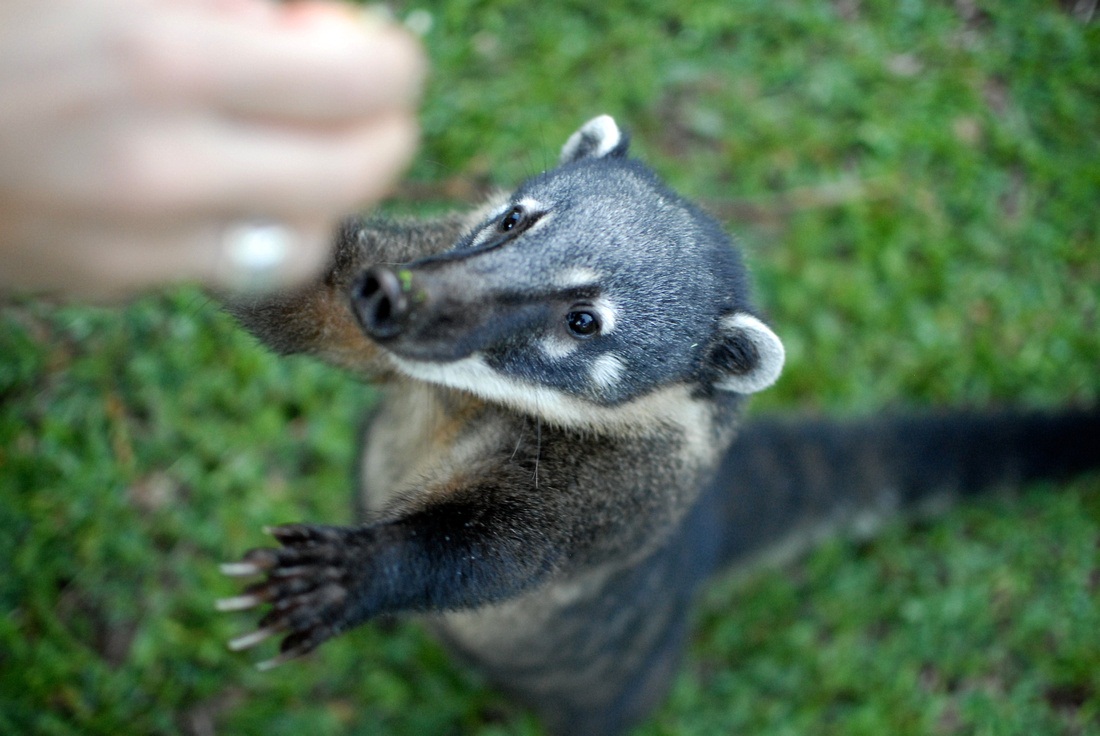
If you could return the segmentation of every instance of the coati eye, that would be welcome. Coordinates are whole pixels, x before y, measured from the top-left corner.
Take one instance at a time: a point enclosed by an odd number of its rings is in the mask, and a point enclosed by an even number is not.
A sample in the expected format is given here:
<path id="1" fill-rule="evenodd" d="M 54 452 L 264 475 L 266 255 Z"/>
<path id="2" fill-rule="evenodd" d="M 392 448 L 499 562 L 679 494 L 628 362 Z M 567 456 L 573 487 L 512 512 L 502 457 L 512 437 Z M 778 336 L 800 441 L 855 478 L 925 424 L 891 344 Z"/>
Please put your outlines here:
<path id="1" fill-rule="evenodd" d="M 523 234 L 536 224 L 546 213 L 535 203 L 524 202 L 513 206 L 500 215 L 495 215 L 482 226 L 471 239 L 460 246 L 463 250 L 484 250 L 502 246 Z"/>
<path id="2" fill-rule="evenodd" d="M 582 338 L 590 337 L 598 332 L 600 328 L 599 320 L 593 312 L 578 310 L 569 312 L 566 317 L 566 321 L 568 329 L 575 337 Z"/>
<path id="3" fill-rule="evenodd" d="M 519 206 L 515 206 L 502 217 L 498 224 L 498 230 L 502 232 L 508 232 L 521 225 L 525 218 L 525 213 L 523 207 Z"/>

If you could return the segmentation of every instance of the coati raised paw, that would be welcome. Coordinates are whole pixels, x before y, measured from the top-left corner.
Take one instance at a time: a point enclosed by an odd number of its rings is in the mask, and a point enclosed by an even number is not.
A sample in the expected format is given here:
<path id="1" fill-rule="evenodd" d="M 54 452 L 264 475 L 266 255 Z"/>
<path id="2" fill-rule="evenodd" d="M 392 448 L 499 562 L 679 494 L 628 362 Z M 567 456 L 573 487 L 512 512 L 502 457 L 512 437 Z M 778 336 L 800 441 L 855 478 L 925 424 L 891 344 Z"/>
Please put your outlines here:
<path id="1" fill-rule="evenodd" d="M 269 604 L 270 610 L 259 620 L 259 629 L 230 640 L 229 647 L 234 650 L 250 648 L 274 636 L 283 635 L 279 656 L 258 665 L 263 670 L 309 652 L 325 641 L 368 617 L 371 612 L 368 577 L 371 565 L 363 563 L 369 558 L 370 530 L 295 524 L 267 529 L 282 546 L 278 548 L 257 548 L 246 552 L 241 561 L 222 565 L 222 572 L 233 577 L 266 576 L 263 580 L 249 585 L 242 595 L 217 601 L 217 609 L 223 611 L 248 610 Z"/>

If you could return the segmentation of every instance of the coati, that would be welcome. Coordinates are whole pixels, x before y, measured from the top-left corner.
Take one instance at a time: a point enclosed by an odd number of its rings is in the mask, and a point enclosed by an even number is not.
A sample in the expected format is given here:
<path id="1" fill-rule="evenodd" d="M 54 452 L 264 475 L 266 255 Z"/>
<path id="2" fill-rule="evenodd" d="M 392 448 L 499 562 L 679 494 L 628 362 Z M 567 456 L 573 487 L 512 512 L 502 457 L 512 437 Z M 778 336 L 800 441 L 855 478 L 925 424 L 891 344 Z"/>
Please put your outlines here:
<path id="1" fill-rule="evenodd" d="M 821 528 L 947 492 L 975 489 L 1000 481 L 1073 472 L 1096 464 L 1096 413 L 877 421 L 850 425 L 768 423 L 746 429 L 734 442 L 745 398 L 775 382 L 784 362 L 783 345 L 752 304 L 745 266 L 723 228 L 628 155 L 628 139 L 611 117 L 601 115 L 585 124 L 563 145 L 560 164 L 472 212 L 420 222 L 351 221 L 343 227 L 324 280 L 294 293 L 232 301 L 228 308 L 258 337 L 280 353 L 308 353 L 382 382 L 384 397 L 364 434 L 357 526 L 298 524 L 271 529 L 280 547 L 250 550 L 227 574 L 261 579 L 219 606 L 226 611 L 269 606 L 257 630 L 230 643 L 241 649 L 281 635 L 281 653 L 265 665 L 283 663 L 373 616 L 417 612 L 454 652 L 539 713 L 553 734 L 601 736 L 622 733 L 659 703 L 681 656 L 691 596 L 717 566 L 786 541 L 805 542 Z"/>

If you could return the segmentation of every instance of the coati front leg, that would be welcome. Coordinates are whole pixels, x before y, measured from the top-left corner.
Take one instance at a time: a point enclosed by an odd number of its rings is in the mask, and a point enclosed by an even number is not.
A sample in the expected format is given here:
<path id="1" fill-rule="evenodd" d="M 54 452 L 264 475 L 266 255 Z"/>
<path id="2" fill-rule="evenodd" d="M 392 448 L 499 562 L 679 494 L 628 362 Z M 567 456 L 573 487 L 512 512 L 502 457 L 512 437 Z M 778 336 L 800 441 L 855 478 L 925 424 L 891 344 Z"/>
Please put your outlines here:
<path id="1" fill-rule="evenodd" d="M 391 501 L 367 525 L 348 527 L 294 525 L 273 530 L 281 547 L 251 551 L 225 571 L 239 576 L 264 576 L 240 596 L 221 602 L 223 611 L 270 606 L 257 631 L 236 639 L 235 648 L 249 647 L 275 635 L 285 636 L 275 664 L 309 651 L 324 641 L 372 617 L 396 612 L 437 612 L 478 609 L 596 569 L 616 570 L 646 556 L 665 541 L 693 501 L 693 494 L 669 492 L 678 487 L 694 487 L 703 468 L 681 455 L 681 463 L 670 463 L 656 450 L 679 451 L 676 439 L 661 435 L 595 442 L 586 434 L 547 427 L 490 410 L 465 425 L 463 435 L 474 438 L 490 430 L 495 439 L 478 446 L 473 460 L 469 445 L 456 456 L 441 451 L 434 466 L 417 468 L 412 477 L 431 479 L 399 483 Z M 455 463 L 462 454 L 468 458 L 464 466 Z"/>
<path id="2" fill-rule="evenodd" d="M 269 603 L 271 608 L 254 632 L 235 639 L 230 647 L 242 650 L 275 635 L 284 635 L 280 656 L 264 664 L 273 665 L 308 652 L 326 640 L 376 615 L 401 611 L 437 611 L 474 607 L 506 598 L 539 583 L 558 565 L 565 551 L 564 519 L 548 498 L 527 491 L 516 470 L 495 468 L 494 474 L 460 489 L 424 489 L 424 496 L 438 498 L 388 521 L 354 527 L 295 524 L 271 529 L 281 547 L 255 549 L 245 554 L 242 562 L 225 565 L 225 572 L 237 576 L 265 575 L 264 579 L 248 588 L 244 595 L 220 601 L 221 610 L 242 610 Z"/>

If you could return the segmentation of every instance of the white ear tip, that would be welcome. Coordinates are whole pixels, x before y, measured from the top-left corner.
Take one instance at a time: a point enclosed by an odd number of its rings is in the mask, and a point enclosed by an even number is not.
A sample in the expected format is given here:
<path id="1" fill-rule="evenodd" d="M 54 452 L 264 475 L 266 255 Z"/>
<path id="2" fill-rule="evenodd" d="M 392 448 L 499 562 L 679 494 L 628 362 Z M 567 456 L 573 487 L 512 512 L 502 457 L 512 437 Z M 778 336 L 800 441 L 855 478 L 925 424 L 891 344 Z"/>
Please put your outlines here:
<path id="1" fill-rule="evenodd" d="M 623 136 L 621 131 L 613 117 L 607 114 L 603 114 L 589 120 L 569 137 L 562 149 L 561 156 L 561 161 L 566 162 L 583 158 L 599 158 L 607 155 L 619 145 Z"/>
<path id="2" fill-rule="evenodd" d="M 601 138 L 610 136 L 618 138 L 619 134 L 619 129 L 613 117 L 608 114 L 603 114 L 593 118 L 584 124 L 581 128 L 582 131 L 591 132 L 601 132 Z"/>
<path id="3" fill-rule="evenodd" d="M 724 327 L 729 330 L 742 332 L 753 344 L 758 354 L 758 362 L 755 368 L 746 374 L 731 375 L 716 383 L 719 388 L 745 394 L 758 392 L 774 384 L 781 374 L 785 359 L 785 350 L 782 343 L 772 330 L 757 318 L 745 313 L 738 313 L 725 320 Z"/>

